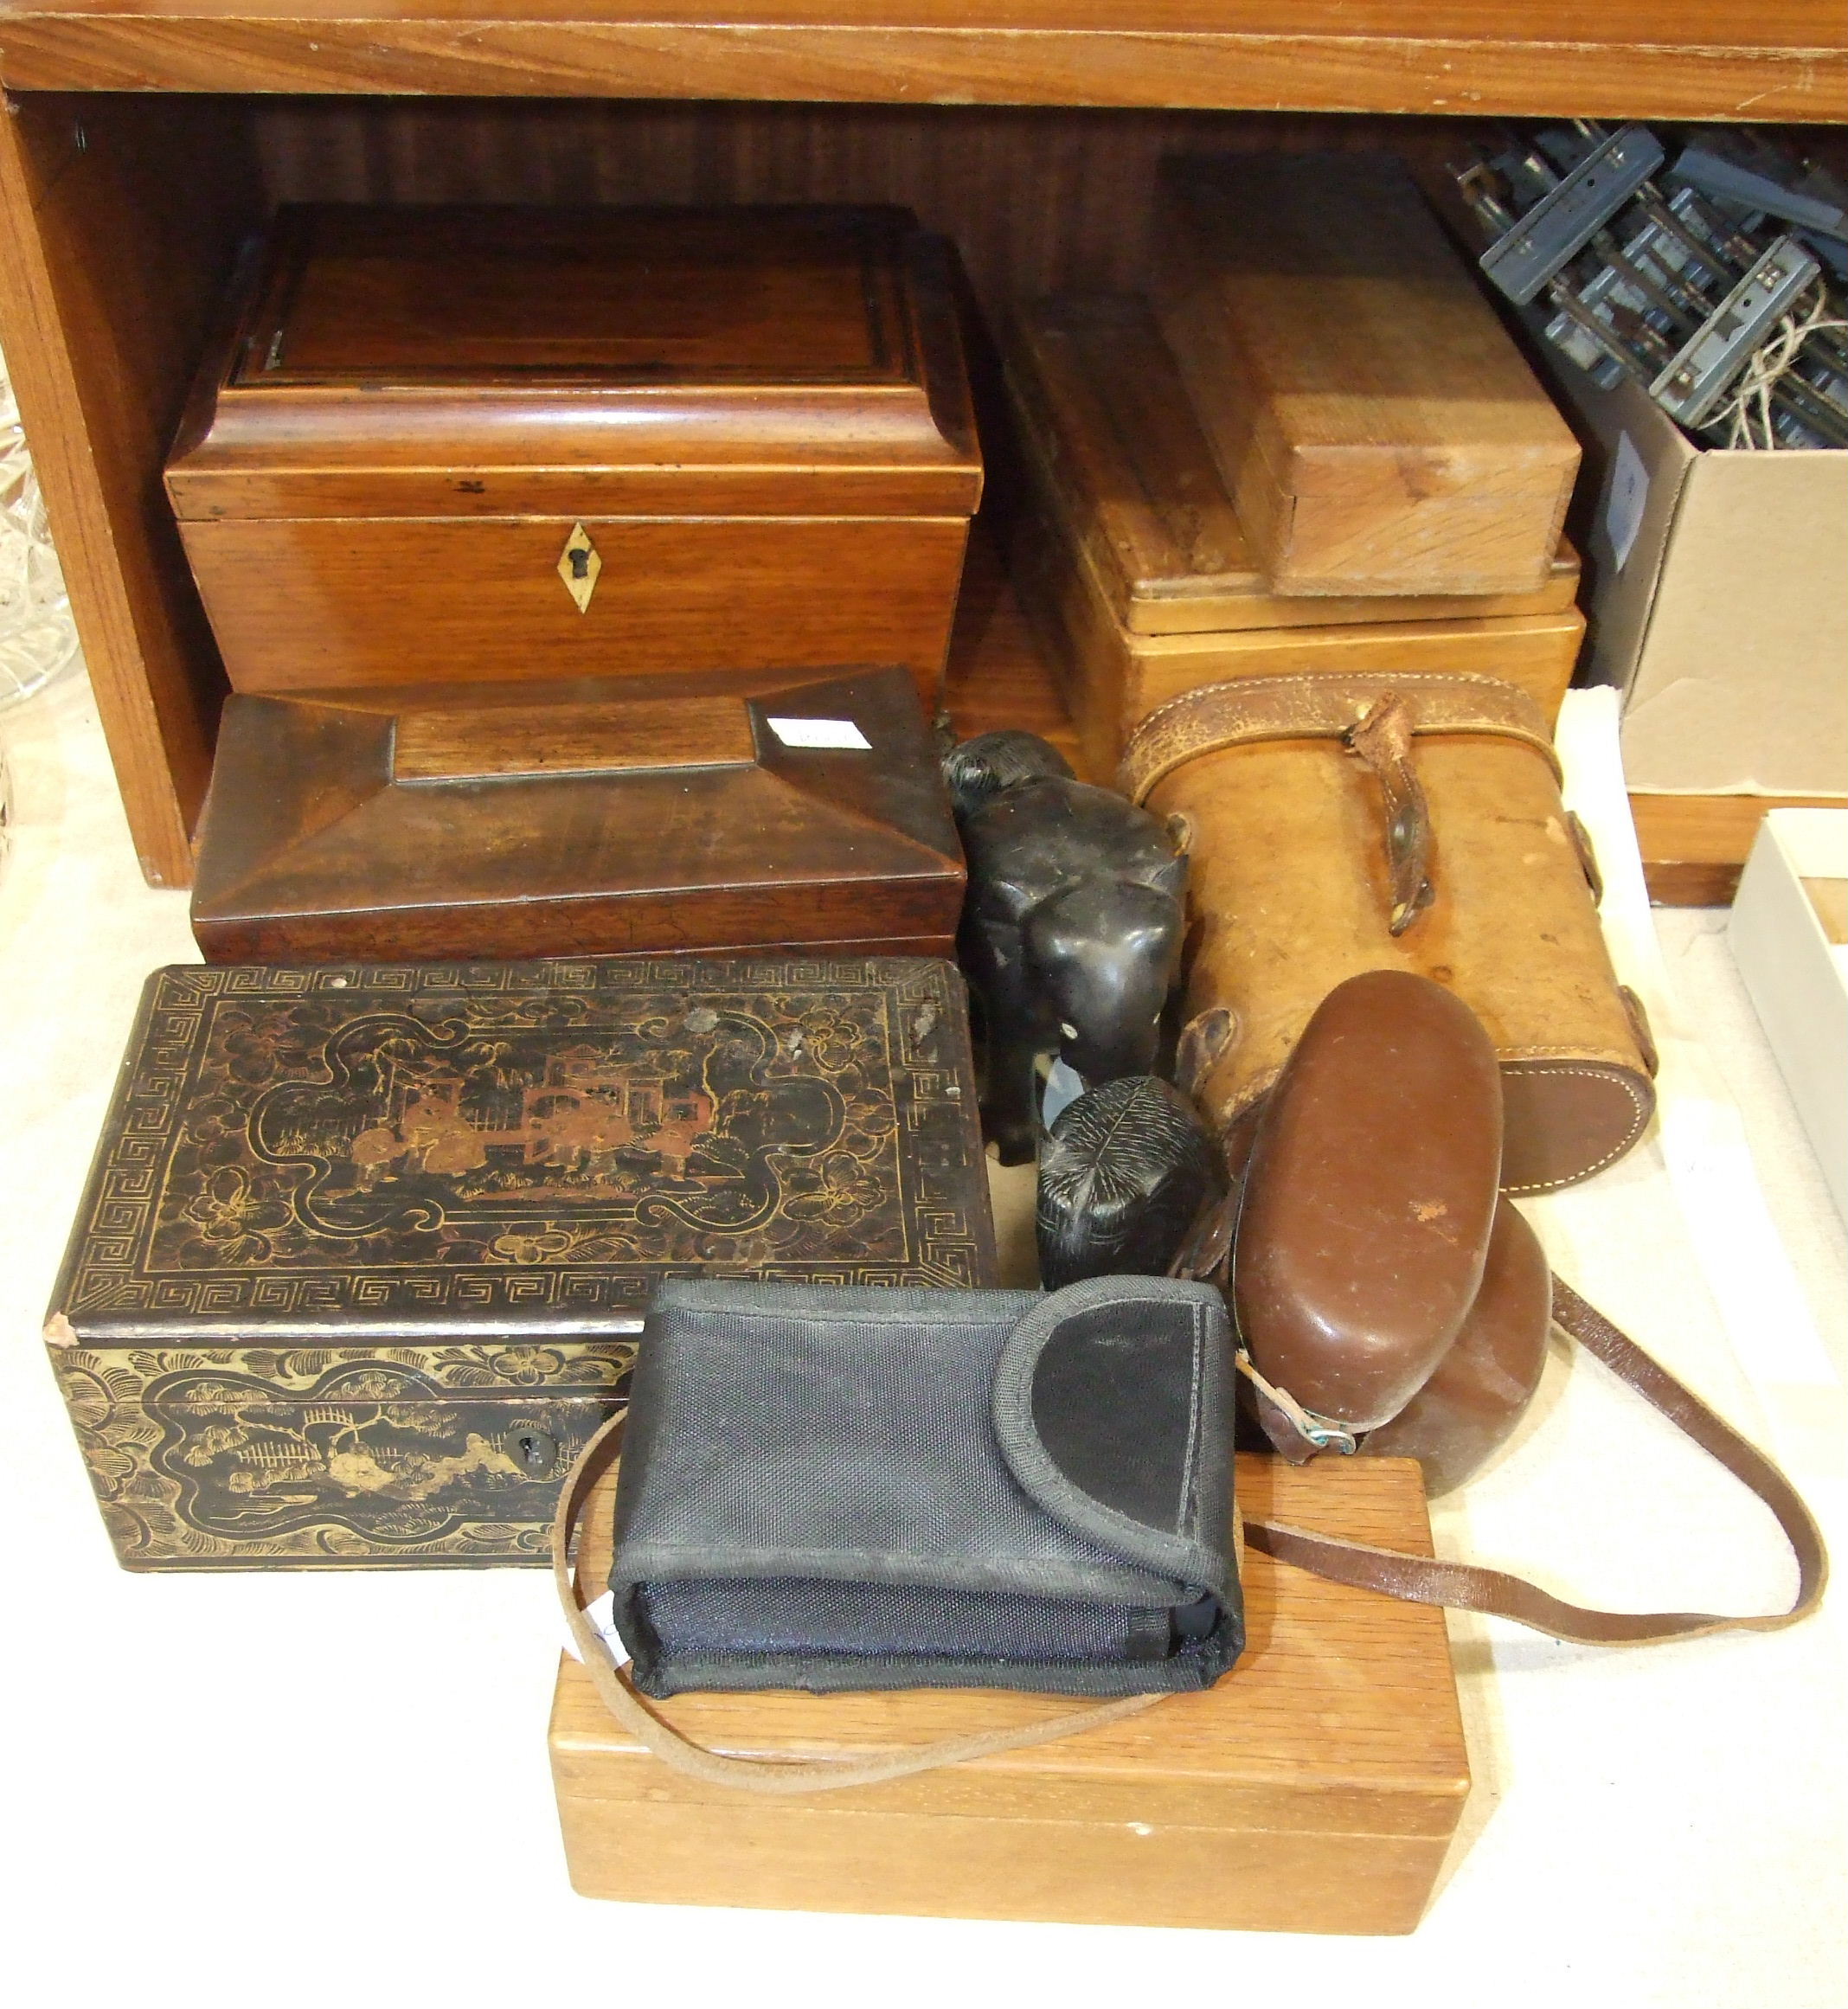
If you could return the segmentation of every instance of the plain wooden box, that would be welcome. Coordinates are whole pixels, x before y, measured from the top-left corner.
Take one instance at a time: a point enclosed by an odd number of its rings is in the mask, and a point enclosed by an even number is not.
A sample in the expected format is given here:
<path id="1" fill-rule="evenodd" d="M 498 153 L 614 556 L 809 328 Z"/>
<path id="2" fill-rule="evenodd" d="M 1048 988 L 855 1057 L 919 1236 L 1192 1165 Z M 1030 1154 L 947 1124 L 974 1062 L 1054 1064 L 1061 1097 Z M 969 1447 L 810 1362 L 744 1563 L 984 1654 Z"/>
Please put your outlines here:
<path id="1" fill-rule="evenodd" d="M 1251 548 L 1176 363 L 1143 298 L 1101 292 L 1050 298 L 1018 309 L 1008 325 L 1007 382 L 1019 434 L 1019 499 L 1011 539 L 1011 573 L 1042 651 L 1054 669 L 1093 773 L 1110 775 L 1134 726 L 1174 696 L 1222 680 L 1305 674 L 1490 673 L 1519 686 L 1554 720 L 1574 671 L 1585 624 L 1575 604 L 1578 557 L 1563 540 L 1540 587 L 1524 595 L 1330 597 L 1276 592 Z"/>
<path id="2" fill-rule="evenodd" d="M 1580 459 L 1577 444 L 1397 159 L 1383 155 L 1254 153 L 1169 163 L 1158 195 L 1158 248 L 1153 288 L 1162 321 L 1244 526 L 1274 591 L 1306 594 L 1501 594 L 1537 591 L 1553 561 Z"/>
<path id="3" fill-rule="evenodd" d="M 1235 1672 L 1208 1694 L 1171 1698 L 1148 1714 L 1092 1734 L 870 1788 L 773 1801 L 691 1781 L 651 1758 L 610 1718 L 576 1660 L 561 1659 L 549 1741 L 571 1881 L 581 1895 L 632 1902 L 1341 1934 L 1410 1933 L 1432 1898 L 1470 1786 L 1443 1614 L 1326 1582 L 1247 1550 L 1245 1585 L 1249 1644 Z M 1071 1706 L 1069 1700 L 970 1691 L 818 1698 L 789 1694 L 688 1697 L 658 1707 L 697 1741 L 736 1755 L 857 1758 L 870 1751 L 1030 1720 Z M 1293 1469 L 1274 1459 L 1241 1457 L 1237 1479 L 1243 1512 L 1428 1555 L 1429 1535 L 1418 1467 L 1408 1461 L 1359 1459 Z M 590 1509 L 580 1569 L 587 1588 L 607 1575 L 608 1487 Z"/>

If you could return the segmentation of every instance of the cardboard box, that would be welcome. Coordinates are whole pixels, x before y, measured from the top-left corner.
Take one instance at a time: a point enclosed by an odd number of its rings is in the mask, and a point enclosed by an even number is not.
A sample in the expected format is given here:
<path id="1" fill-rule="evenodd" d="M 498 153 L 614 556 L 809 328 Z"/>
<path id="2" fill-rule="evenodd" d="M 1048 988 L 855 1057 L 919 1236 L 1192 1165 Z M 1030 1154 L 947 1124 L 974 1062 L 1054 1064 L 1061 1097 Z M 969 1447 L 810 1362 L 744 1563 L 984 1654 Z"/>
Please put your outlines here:
<path id="1" fill-rule="evenodd" d="M 1775 810 L 1764 818 L 1742 879 L 1729 927 L 1733 953 L 1844 1221 L 1848 1223 L 1848 810 Z"/>
<path id="2" fill-rule="evenodd" d="M 1749 452 L 1701 447 L 1633 382 L 1604 391 L 1542 342 L 1537 349 L 1586 451 L 1575 535 L 1582 553 L 1588 635 L 1582 676 L 1626 693 L 1622 752 L 1650 892 L 1659 902 L 1727 904 L 1766 809 L 1848 801 L 1848 452 Z"/>

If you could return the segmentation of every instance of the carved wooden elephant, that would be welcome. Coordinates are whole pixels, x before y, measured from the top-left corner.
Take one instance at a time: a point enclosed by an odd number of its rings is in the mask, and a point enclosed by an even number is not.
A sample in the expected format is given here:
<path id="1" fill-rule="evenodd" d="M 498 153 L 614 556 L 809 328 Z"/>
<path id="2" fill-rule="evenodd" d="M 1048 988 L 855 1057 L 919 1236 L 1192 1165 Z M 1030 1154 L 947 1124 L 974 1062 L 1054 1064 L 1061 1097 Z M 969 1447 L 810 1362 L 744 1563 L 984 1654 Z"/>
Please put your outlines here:
<path id="1" fill-rule="evenodd" d="M 1162 1012 L 1175 979 L 1183 940 L 1186 859 L 1164 824 L 1111 791 L 1077 782 L 1055 748 L 1027 734 L 1011 732 L 979 735 L 946 754 L 944 765 L 969 863 L 969 889 L 958 942 L 965 972 L 982 1006 L 989 1049 L 983 1126 L 1006 1165 L 1030 1160 L 1036 1146 L 1036 1066 L 1040 1054 L 1054 1050 L 1088 1086 L 1153 1070 Z"/>

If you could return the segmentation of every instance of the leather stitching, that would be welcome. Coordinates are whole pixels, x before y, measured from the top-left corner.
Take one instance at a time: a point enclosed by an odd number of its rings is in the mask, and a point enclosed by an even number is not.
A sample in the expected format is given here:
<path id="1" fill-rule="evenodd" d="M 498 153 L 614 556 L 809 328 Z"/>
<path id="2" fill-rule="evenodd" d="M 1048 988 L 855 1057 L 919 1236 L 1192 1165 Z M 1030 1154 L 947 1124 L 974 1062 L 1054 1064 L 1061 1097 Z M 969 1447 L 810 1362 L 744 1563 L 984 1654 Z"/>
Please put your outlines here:
<path id="1" fill-rule="evenodd" d="M 1505 1186 L 1503 1190 L 1511 1197 L 1558 1191 L 1589 1178 L 1625 1154 L 1639 1136 L 1648 1120 L 1650 1109 L 1634 1084 L 1626 1075 L 1588 1067 L 1543 1067 L 1526 1070 L 1537 1075 L 1578 1075 L 1603 1082 L 1615 1081 L 1631 1098 L 1634 1117 L 1633 1124 L 1613 1149 L 1592 1165 L 1565 1178 Z"/>
<path id="2" fill-rule="evenodd" d="M 1615 1147 L 1593 1165 L 1568 1177 L 1506 1186 L 1501 1189 L 1511 1197 L 1541 1194 L 1564 1189 L 1594 1175 L 1627 1153 L 1646 1126 L 1652 1107 L 1639 1090 L 1626 1063 L 1612 1062 L 1607 1067 L 1536 1067 L 1524 1069 L 1530 1074 L 1575 1075 L 1601 1081 L 1614 1081 L 1631 1098 L 1634 1120 Z M 1221 1124 L 1229 1124 L 1274 1087 L 1281 1072 L 1280 1068 L 1250 1086 L 1219 1114 Z M 1521 1061 L 1556 1049 L 1517 1049 L 1498 1053 L 1498 1061 Z"/>

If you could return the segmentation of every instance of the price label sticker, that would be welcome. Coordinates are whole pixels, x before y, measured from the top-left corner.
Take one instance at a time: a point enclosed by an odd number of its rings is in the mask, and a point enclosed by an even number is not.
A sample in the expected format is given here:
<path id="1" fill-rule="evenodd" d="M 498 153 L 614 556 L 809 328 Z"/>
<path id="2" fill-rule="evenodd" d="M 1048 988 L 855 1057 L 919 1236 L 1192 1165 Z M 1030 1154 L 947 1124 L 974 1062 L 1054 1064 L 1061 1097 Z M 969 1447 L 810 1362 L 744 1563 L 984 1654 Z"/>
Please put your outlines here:
<path id="1" fill-rule="evenodd" d="M 585 1614 L 606 1645 L 616 1665 L 620 1666 L 627 1664 L 631 1657 L 616 1628 L 613 1614 L 613 1593 L 606 1591 L 584 1608 Z M 575 1638 L 568 1630 L 565 1639 L 565 1650 L 576 1659 L 582 1659 Z"/>
<path id="2" fill-rule="evenodd" d="M 1650 483 L 1646 466 L 1627 432 L 1620 434 L 1613 467 L 1610 491 L 1605 511 L 1605 527 L 1619 572 L 1622 570 L 1633 547 L 1648 499 Z"/>
<path id="3" fill-rule="evenodd" d="M 766 720 L 771 730 L 784 745 L 794 748 L 871 751 L 870 743 L 852 720 L 828 718 L 797 718 L 770 716 Z"/>

